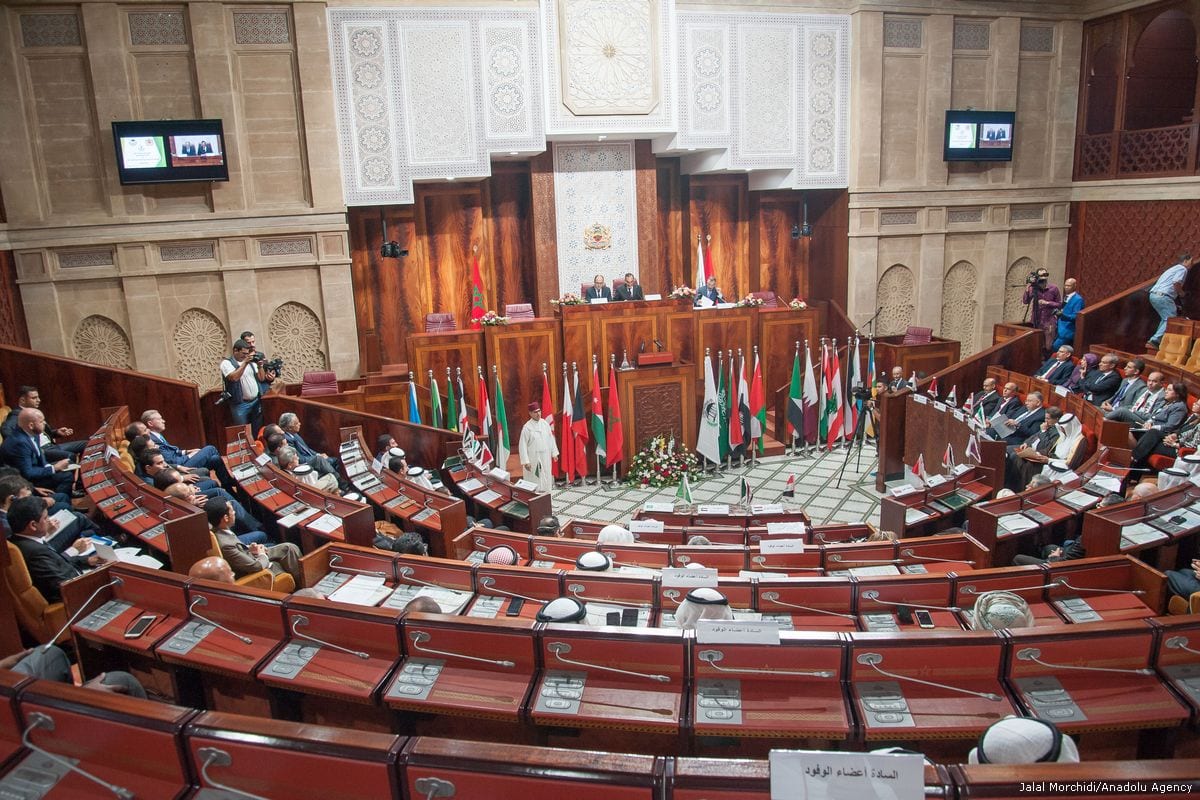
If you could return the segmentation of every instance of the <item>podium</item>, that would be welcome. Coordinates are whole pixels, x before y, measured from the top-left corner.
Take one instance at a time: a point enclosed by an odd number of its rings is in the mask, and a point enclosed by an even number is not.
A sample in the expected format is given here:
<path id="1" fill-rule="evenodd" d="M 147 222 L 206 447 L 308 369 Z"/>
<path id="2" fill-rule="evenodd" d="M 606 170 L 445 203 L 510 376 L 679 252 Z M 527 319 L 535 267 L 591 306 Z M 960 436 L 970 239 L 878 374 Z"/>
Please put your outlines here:
<path id="1" fill-rule="evenodd" d="M 695 399 L 696 383 L 693 363 L 678 363 L 670 366 L 650 367 L 618 373 L 618 382 L 621 407 L 625 457 L 621 463 L 622 477 L 638 451 L 655 436 L 664 435 L 668 441 L 673 436 L 679 445 L 692 441 L 697 428 Z"/>

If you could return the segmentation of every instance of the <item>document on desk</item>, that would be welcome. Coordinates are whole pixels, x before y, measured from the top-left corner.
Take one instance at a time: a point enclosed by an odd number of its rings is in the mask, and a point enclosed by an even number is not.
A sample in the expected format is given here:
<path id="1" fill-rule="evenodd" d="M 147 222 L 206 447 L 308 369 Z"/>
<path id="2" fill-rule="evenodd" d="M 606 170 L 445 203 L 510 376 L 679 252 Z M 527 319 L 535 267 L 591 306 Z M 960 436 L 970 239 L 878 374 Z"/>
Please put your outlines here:
<path id="1" fill-rule="evenodd" d="M 494 491 L 489 489 L 474 495 L 474 499 L 481 503 L 489 504 L 501 499 L 501 495 Z"/>
<path id="2" fill-rule="evenodd" d="M 324 513 L 319 518 L 308 524 L 309 529 L 325 534 L 330 534 L 342 527 L 342 519 L 329 513 Z"/>
<path id="3" fill-rule="evenodd" d="M 128 563 L 153 569 L 159 569 L 163 568 L 164 564 L 156 558 L 142 553 L 136 547 L 124 547 L 113 550 L 118 560 L 124 563 Z"/>
<path id="4" fill-rule="evenodd" d="M 375 606 L 391 594 L 392 589 L 385 585 L 384 577 L 364 575 L 356 575 L 328 595 L 329 600 L 360 606 Z"/>
<path id="5" fill-rule="evenodd" d="M 279 519 L 278 525 L 287 528 L 294 527 L 303 521 L 319 513 L 319 509 L 312 507 L 306 507 Z"/>
<path id="6" fill-rule="evenodd" d="M 1038 527 L 1038 523 L 1022 514 L 1008 514 L 998 518 L 998 526 L 1008 533 L 1013 534 L 1034 529 Z"/>
<path id="7" fill-rule="evenodd" d="M 459 489 L 470 494 L 478 491 L 484 488 L 482 482 L 476 478 L 470 478 L 463 481 L 458 484 Z"/>
<path id="8" fill-rule="evenodd" d="M 1132 525 L 1125 526 L 1121 529 L 1122 545 L 1128 542 L 1130 546 L 1146 544 L 1157 541 L 1169 539 L 1168 535 L 1144 522 L 1139 522 Z"/>

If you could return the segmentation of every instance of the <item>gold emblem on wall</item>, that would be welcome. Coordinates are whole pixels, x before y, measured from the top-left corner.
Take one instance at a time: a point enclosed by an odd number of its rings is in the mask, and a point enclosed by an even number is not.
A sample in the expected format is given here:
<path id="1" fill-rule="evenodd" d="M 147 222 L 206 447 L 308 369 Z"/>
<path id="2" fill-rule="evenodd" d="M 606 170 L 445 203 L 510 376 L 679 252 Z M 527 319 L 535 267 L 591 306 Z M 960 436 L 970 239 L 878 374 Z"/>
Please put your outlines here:
<path id="1" fill-rule="evenodd" d="M 611 229 L 607 226 L 597 223 L 593 223 L 585 228 L 584 233 L 585 248 L 593 250 L 604 250 L 611 249 L 612 244 Z"/>

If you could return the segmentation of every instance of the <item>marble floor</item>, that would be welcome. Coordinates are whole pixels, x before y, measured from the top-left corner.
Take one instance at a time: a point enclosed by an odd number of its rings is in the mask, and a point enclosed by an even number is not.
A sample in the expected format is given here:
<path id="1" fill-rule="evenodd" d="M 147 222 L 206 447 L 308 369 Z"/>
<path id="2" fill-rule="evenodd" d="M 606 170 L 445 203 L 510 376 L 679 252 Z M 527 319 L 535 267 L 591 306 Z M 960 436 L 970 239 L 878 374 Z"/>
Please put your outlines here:
<path id="1" fill-rule="evenodd" d="M 839 448 L 833 452 L 794 457 L 784 455 L 761 458 L 756 467 L 736 467 L 691 484 L 695 502 L 736 503 L 740 495 L 740 480 L 744 475 L 750 483 L 756 503 L 776 502 L 792 474 L 796 479 L 796 493 L 793 502 L 804 507 L 814 524 L 862 522 L 878 523 L 881 496 L 874 488 L 877 453 L 874 444 L 866 443 L 861 450 L 861 459 L 852 451 L 839 488 L 838 479 L 847 452 Z M 627 521 L 638 507 L 649 500 L 670 500 L 675 496 L 676 488 L 649 490 L 622 484 L 614 489 L 586 485 L 553 490 L 553 508 L 559 516 L 607 521 Z"/>

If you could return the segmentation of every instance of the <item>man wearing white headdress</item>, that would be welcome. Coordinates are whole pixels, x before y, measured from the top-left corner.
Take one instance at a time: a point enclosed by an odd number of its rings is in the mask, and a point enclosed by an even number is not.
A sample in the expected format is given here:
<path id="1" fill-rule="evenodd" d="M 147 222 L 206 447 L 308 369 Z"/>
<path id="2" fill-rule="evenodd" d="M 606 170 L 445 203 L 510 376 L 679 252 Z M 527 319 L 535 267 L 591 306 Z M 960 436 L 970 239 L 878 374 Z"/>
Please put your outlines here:
<path id="1" fill-rule="evenodd" d="M 980 738 L 977 746 L 970 751 L 967 762 L 974 764 L 1078 763 L 1080 759 L 1076 745 L 1070 737 L 1063 734 L 1051 723 L 1038 719 L 1009 716 L 991 725 Z"/>
<path id="2" fill-rule="evenodd" d="M 603 526 L 596 539 L 598 544 L 633 544 L 636 540 L 632 533 L 624 527 L 613 524 Z"/>
<path id="3" fill-rule="evenodd" d="M 703 619 L 720 620 L 732 620 L 733 614 L 727 599 L 715 589 L 709 588 L 698 588 L 691 590 L 678 607 L 674 615 L 675 624 L 682 630 L 693 630 L 698 622 Z"/>

